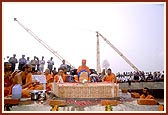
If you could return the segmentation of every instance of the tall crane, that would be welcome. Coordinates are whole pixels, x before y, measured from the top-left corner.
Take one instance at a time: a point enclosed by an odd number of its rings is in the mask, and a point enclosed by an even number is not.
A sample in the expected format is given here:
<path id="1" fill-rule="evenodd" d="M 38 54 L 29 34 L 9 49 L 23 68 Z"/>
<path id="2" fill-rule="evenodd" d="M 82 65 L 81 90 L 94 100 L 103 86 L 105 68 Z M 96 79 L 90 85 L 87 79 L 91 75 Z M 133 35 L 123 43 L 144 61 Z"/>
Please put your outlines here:
<path id="1" fill-rule="evenodd" d="M 117 49 L 114 45 L 109 42 L 111 41 L 109 41 L 103 36 L 98 32 L 96 30 L 97 37 L 97 39 L 99 35 L 108 45 L 109 45 L 123 58 L 135 71 L 139 71 L 139 69 L 132 63 L 130 62 L 132 61 L 130 61 Z M 98 59 L 97 64 L 97 68 L 100 64 L 100 61 Z M 98 51 L 97 53 L 100 55 Z M 97 48 L 97 50 L 98 50 L 98 49 Z M 97 58 L 98 58 L 98 57 L 97 56 Z"/>
<path id="2" fill-rule="evenodd" d="M 97 59 L 97 73 L 101 73 L 100 61 L 100 57 L 99 44 L 99 35 L 97 33 L 96 37 L 97 35 L 97 42 L 96 47 L 97 45 L 97 50 L 95 51 L 97 51 L 96 55 Z"/>
<path id="3" fill-rule="evenodd" d="M 73 68 L 75 68 L 75 66 L 71 66 L 73 65 L 66 60 L 54 50 L 48 45 L 43 41 L 29 29 L 26 27 L 21 23 L 16 19 L 18 18 L 14 18 L 14 22 L 15 21 L 23 28 L 32 36 L 40 43 L 52 53 L 60 60 L 63 61 L 61 60 L 65 60 L 66 64 L 67 64 Z"/>

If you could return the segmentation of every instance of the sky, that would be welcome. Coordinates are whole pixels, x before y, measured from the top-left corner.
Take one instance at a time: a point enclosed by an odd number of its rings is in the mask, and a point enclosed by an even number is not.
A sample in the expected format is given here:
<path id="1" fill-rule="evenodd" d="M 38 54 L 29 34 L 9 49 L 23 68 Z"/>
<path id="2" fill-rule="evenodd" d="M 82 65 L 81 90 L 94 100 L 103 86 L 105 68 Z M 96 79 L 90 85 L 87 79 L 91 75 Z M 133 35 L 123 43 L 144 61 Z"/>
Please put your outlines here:
<path id="1" fill-rule="evenodd" d="M 54 63 L 54 67 L 59 68 L 61 61 L 43 46 L 32 36 L 19 25 L 14 19 L 15 18 L 38 37 L 65 59 L 77 68 L 81 65 L 82 58 L 87 60 L 87 66 L 90 68 L 96 69 L 96 30 L 106 38 L 136 66 L 140 71 L 163 71 L 165 68 L 165 35 L 164 10 L 165 6 L 163 4 L 129 3 L 60 3 L 54 2 L 56 3 L 27 3 L 25 2 L 21 3 L 17 2 L 3 3 L 2 6 L 2 22 L 3 20 L 2 39 L 3 57 L 15 55 L 17 59 L 21 58 L 22 53 L 23 54 L 31 59 L 35 56 L 39 57 L 40 60 L 43 55 L 45 61 L 46 61 L 53 57 Z M 134 71 L 132 67 L 111 47 L 99 36 L 100 44 L 100 61 L 101 69 L 103 69 L 103 63 L 105 59 L 109 62 L 109 68 L 111 68 L 114 73 L 119 72 L 127 72 Z M 48 67 L 46 63 L 45 68 Z"/>

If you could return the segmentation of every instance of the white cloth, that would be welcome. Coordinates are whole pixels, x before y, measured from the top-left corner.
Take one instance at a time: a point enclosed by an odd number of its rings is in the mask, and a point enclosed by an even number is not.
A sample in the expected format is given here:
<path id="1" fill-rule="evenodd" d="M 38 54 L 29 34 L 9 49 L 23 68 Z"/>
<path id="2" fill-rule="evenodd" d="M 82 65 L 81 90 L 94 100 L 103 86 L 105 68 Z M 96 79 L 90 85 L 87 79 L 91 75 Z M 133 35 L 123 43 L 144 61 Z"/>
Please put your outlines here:
<path id="1" fill-rule="evenodd" d="M 32 61 L 28 60 L 27 59 L 26 64 L 30 64 L 30 62 Z"/>
<path id="2" fill-rule="evenodd" d="M 43 66 L 45 65 L 45 60 L 40 60 L 39 63 L 42 67 Z"/>
<path id="3" fill-rule="evenodd" d="M 39 63 L 40 64 L 39 67 L 39 71 L 42 72 L 44 71 L 45 60 L 40 60 Z"/>
<path id="4" fill-rule="evenodd" d="M 58 76 L 58 80 L 57 83 L 63 83 L 63 81 L 62 76 Z"/>
<path id="5" fill-rule="evenodd" d="M 47 61 L 48 65 L 54 65 L 54 61 L 50 60 Z"/>

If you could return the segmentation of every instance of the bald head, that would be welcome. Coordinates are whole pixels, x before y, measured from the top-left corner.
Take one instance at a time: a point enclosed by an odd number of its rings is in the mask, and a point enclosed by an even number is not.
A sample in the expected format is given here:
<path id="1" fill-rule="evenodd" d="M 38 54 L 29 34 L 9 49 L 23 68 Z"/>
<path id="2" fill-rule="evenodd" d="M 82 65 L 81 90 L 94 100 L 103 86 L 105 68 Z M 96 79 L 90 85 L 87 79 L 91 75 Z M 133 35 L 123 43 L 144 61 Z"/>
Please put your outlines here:
<path id="1" fill-rule="evenodd" d="M 49 68 L 48 67 L 45 71 L 45 74 L 49 74 L 50 72 Z"/>
<path id="2" fill-rule="evenodd" d="M 86 60 L 84 58 L 82 61 L 82 65 L 85 66 L 86 64 Z"/>
<path id="3" fill-rule="evenodd" d="M 31 73 L 32 71 L 32 66 L 30 64 L 26 64 L 22 67 L 22 71 L 27 71 L 25 72 Z"/>

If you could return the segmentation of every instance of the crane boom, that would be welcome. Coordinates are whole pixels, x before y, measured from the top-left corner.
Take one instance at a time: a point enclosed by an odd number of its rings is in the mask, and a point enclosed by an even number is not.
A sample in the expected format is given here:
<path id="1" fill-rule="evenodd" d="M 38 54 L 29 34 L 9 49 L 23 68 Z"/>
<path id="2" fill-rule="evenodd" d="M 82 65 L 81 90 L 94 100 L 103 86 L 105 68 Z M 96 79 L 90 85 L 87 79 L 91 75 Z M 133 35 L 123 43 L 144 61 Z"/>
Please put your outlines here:
<path id="1" fill-rule="evenodd" d="M 52 53 L 60 60 L 63 61 L 61 60 L 65 60 L 67 64 L 73 67 L 74 68 L 76 67 L 73 66 L 60 55 L 48 45 L 43 41 L 29 29 L 27 28 L 22 24 L 15 18 L 14 17 L 14 21 L 15 21 L 23 28 L 32 36 L 40 43 Z"/>
<path id="2" fill-rule="evenodd" d="M 104 41 L 112 47 L 124 60 L 136 71 L 140 71 L 139 70 L 133 63 L 130 62 L 132 61 L 130 61 L 117 49 L 114 45 L 109 42 L 111 41 L 109 41 L 103 36 L 98 32 L 96 32 L 97 34 L 98 35 L 102 37 Z"/>

